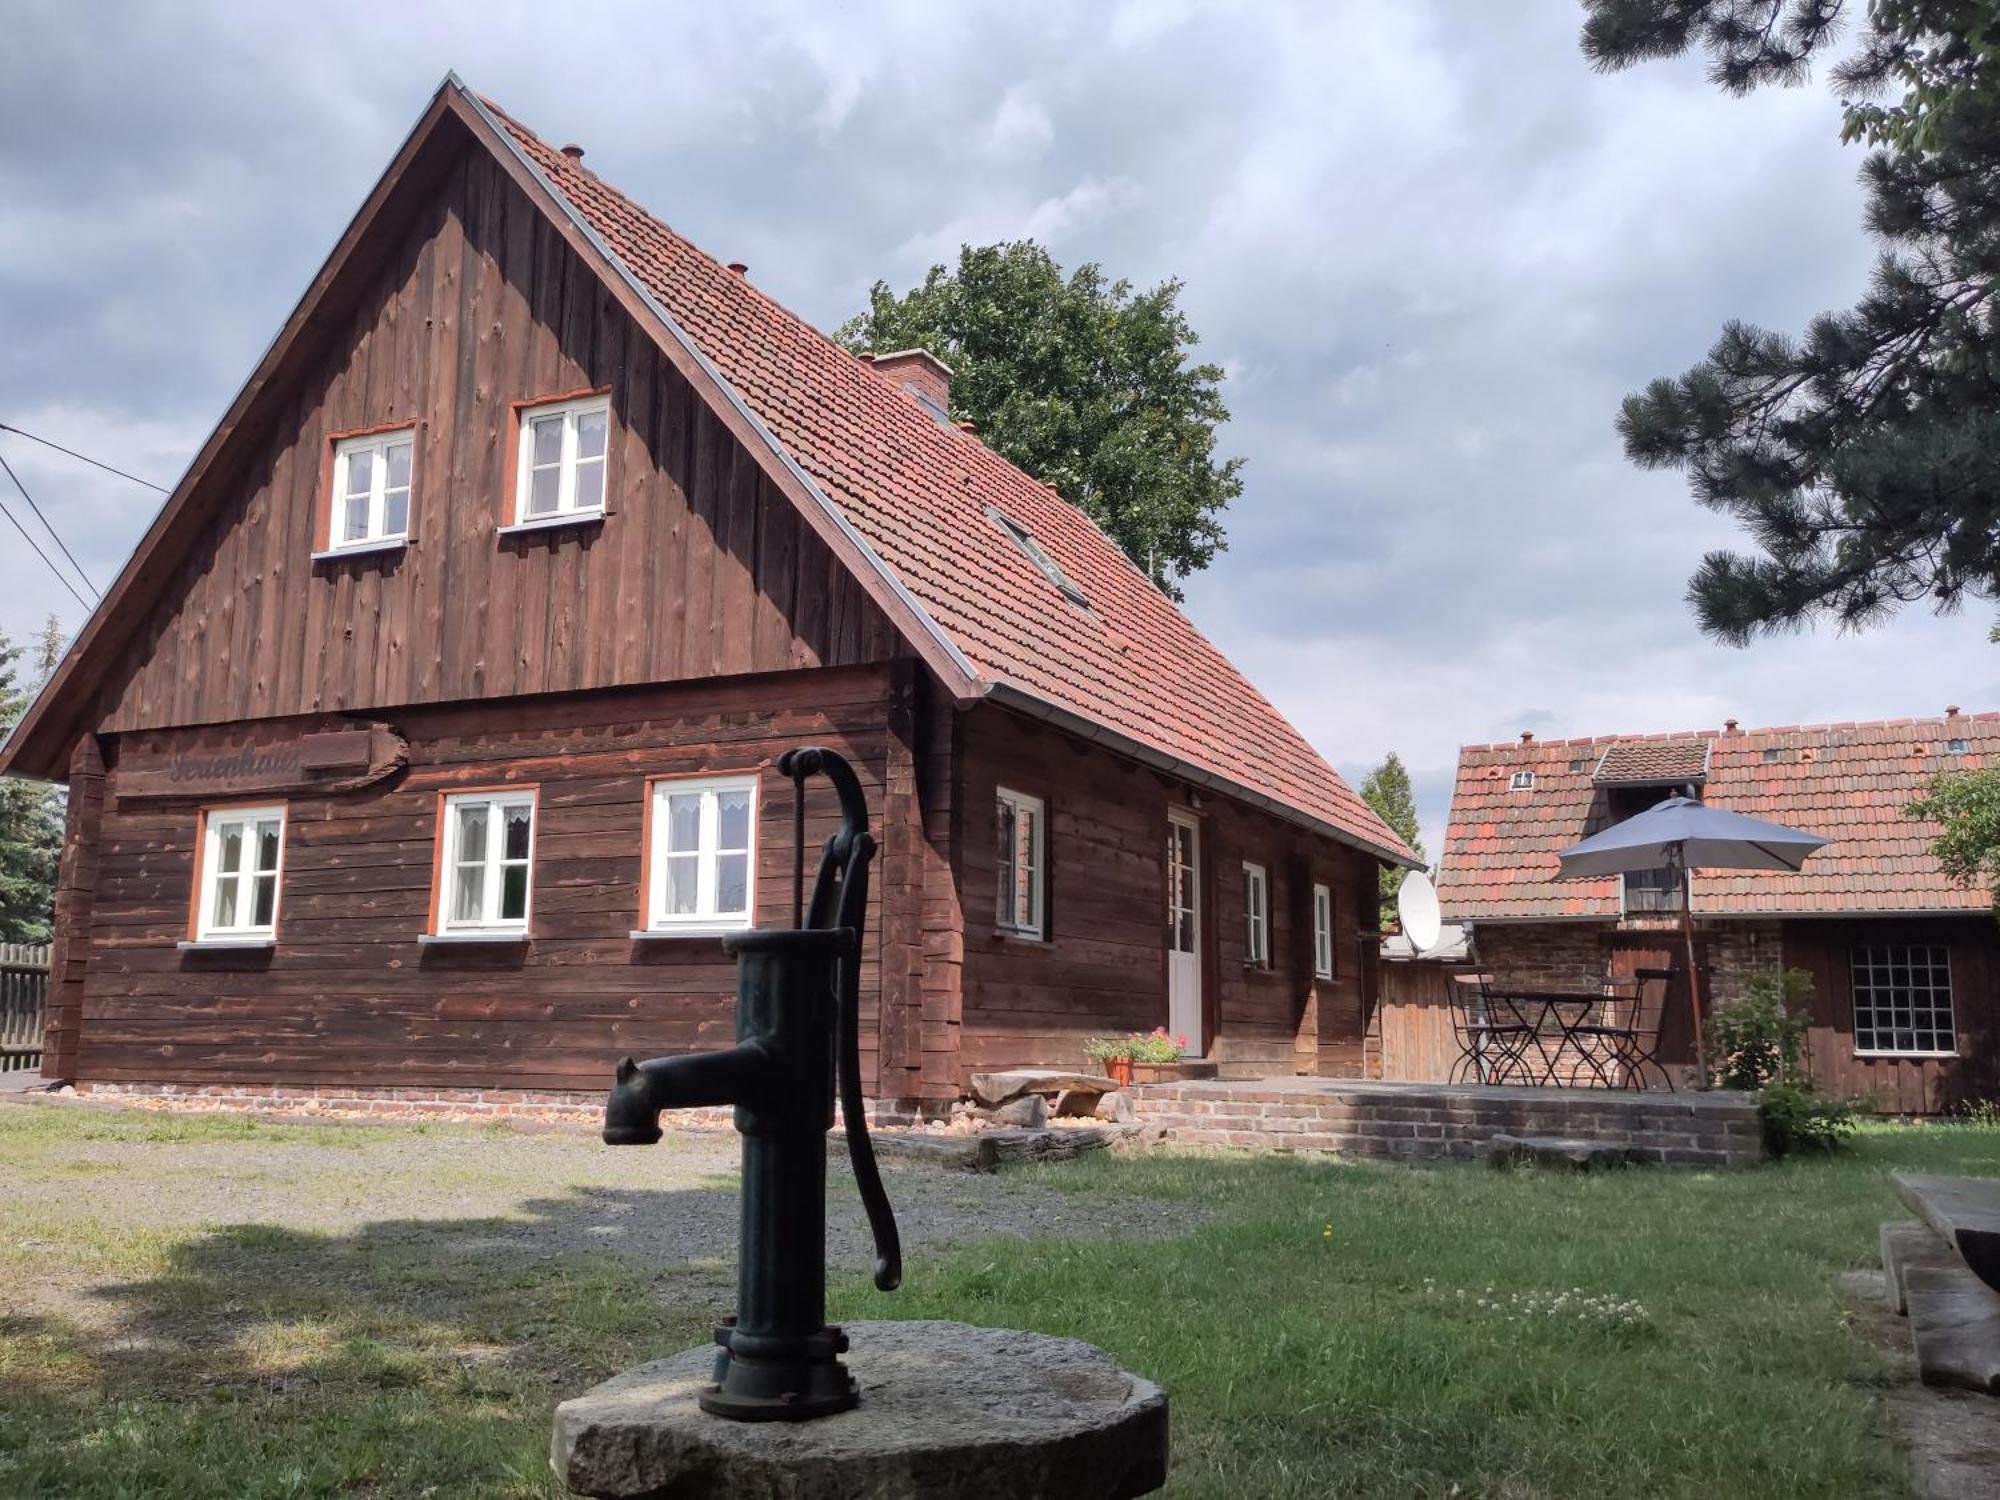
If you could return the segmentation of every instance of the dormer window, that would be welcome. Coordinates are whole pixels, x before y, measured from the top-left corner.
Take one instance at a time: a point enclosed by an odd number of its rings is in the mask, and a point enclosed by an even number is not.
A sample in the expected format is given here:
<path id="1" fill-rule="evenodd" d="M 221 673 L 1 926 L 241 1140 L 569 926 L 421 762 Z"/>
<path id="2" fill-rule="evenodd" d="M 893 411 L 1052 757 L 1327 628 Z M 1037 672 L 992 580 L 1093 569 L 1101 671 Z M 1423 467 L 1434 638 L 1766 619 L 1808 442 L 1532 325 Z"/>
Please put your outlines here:
<path id="1" fill-rule="evenodd" d="M 520 407 L 513 511 L 509 523 L 512 528 L 544 526 L 594 519 L 604 514 L 607 479 L 609 396 L 599 393 Z"/>
<path id="2" fill-rule="evenodd" d="M 401 545 L 408 538 L 414 438 L 414 428 L 339 438 L 334 443 L 331 483 L 332 503 L 326 552 L 361 551 Z"/>
<path id="3" fill-rule="evenodd" d="M 1962 755 L 1968 752 L 1968 742 L 1961 738 L 1953 738 L 1947 742 L 1948 753 L 1955 755 Z"/>
<path id="4" fill-rule="evenodd" d="M 986 513 L 1010 538 L 1065 599 L 1079 608 L 1089 609 L 1089 601 L 1083 591 L 1074 584 L 1025 526 L 996 507 L 988 506 Z"/>
<path id="5" fill-rule="evenodd" d="M 1513 771 L 1510 780 L 1510 790 L 1517 791 L 1532 791 L 1535 786 L 1535 773 L 1530 770 Z"/>

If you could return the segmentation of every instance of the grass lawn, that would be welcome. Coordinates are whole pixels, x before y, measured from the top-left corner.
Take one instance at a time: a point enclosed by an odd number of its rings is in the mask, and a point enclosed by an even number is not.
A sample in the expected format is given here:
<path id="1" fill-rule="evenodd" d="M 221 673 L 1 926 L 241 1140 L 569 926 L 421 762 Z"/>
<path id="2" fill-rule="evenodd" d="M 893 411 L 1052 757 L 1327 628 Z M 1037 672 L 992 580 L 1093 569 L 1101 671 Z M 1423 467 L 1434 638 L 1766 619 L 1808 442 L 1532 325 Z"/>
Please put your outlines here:
<path id="1" fill-rule="evenodd" d="M 912 1258 L 903 1293 L 880 1297 L 857 1275 L 839 1282 L 836 1317 L 946 1317 L 1074 1335 L 1098 1343 L 1167 1387 L 1173 1400 L 1173 1495 L 1463 1495 L 1875 1496 L 1905 1494 L 1902 1462 L 1876 1396 L 1893 1368 L 1851 1325 L 1837 1274 L 1873 1262 L 1876 1223 L 1896 1212 L 1882 1176 L 1893 1165 L 1948 1172 L 2000 1170 L 2000 1129 L 1873 1127 L 1848 1156 L 1722 1176 L 1646 1170 L 1587 1178 L 1177 1154 L 1079 1161 L 1026 1174 L 1075 1223 L 1113 1197 L 1193 1205 L 1207 1215 L 1192 1231 L 1158 1240 L 979 1240 Z M 0 1160 L 15 1180 L 74 1177 L 74 1192 L 11 1203 L 0 1176 L 0 1429 L 0 1494 L 62 1496 L 555 1495 L 544 1450 L 553 1402 L 626 1365 L 702 1341 L 729 1288 L 716 1266 L 655 1266 L 607 1251 L 525 1252 L 473 1225 L 397 1217 L 336 1234 L 265 1225 L 147 1228 L 120 1222 L 120 1200 L 187 1150 L 252 1153 L 277 1141 L 351 1154 L 357 1182 L 413 1158 L 405 1131 L 0 1107 Z M 79 1130 L 120 1149 L 115 1160 L 78 1147 Z M 548 1137 L 520 1136 L 521 1153 L 556 1151 Z"/>

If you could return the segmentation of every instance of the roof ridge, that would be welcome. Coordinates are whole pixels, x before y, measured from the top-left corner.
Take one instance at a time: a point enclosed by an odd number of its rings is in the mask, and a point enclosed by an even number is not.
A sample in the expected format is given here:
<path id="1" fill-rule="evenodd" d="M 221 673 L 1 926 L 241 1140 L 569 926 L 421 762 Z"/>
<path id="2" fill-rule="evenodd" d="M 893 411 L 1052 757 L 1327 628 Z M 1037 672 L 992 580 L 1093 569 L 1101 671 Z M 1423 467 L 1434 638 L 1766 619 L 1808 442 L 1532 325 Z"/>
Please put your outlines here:
<path id="1" fill-rule="evenodd" d="M 1744 739 L 1760 735 L 1797 734 L 1950 724 L 1953 720 L 1980 723 L 2000 722 L 2000 710 L 1962 712 L 1950 717 L 1940 714 L 1926 716 L 1855 720 L 1838 720 L 1815 723 L 1771 725 L 1732 729 L 1697 729 L 1589 735 L 1557 739 L 1535 739 L 1524 744 L 1519 740 L 1460 744 L 1460 754 L 1540 749 L 1567 746 L 1648 743 L 1706 738 L 1717 740 Z"/>

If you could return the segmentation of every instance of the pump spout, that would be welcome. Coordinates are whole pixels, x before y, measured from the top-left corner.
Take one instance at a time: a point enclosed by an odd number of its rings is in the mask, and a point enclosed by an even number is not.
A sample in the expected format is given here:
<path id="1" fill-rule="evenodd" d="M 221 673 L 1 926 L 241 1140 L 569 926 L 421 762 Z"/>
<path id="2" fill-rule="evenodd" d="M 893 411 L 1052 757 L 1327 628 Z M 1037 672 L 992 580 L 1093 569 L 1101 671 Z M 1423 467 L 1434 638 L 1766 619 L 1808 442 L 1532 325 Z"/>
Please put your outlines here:
<path id="1" fill-rule="evenodd" d="M 602 1138 L 607 1145 L 651 1145 L 663 1138 L 658 1116 L 665 1109 L 731 1105 L 754 1105 L 769 1092 L 774 1081 L 774 1060 L 764 1041 L 755 1039 L 721 1051 L 651 1059 L 642 1063 L 627 1057 L 619 1063 L 607 1105 Z"/>

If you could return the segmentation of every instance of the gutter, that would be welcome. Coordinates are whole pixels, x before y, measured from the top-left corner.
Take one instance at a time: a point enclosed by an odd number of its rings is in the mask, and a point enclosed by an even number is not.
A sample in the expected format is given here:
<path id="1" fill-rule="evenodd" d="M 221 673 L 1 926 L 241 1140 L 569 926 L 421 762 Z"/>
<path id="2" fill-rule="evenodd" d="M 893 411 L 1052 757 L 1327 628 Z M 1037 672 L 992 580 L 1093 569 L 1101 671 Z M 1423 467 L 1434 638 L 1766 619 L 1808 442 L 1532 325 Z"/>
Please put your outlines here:
<path id="1" fill-rule="evenodd" d="M 1144 743 L 1006 681 L 994 681 L 987 688 L 984 696 L 990 701 L 1051 724 L 1071 734 L 1189 782 L 1253 806 L 1287 822 L 1358 849 L 1392 865 L 1417 870 L 1424 866 L 1409 853 L 1390 850 L 1249 786 Z"/>

